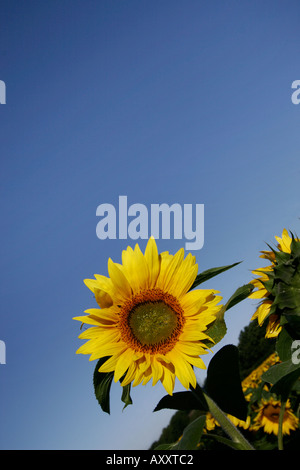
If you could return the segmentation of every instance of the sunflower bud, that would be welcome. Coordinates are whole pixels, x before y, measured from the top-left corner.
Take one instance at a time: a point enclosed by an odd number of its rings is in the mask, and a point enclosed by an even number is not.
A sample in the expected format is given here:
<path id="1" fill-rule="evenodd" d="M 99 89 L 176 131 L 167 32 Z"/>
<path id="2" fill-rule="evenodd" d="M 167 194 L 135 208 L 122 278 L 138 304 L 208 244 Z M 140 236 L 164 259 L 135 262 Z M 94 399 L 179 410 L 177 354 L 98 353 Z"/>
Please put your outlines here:
<path id="1" fill-rule="evenodd" d="M 253 272 L 261 276 L 251 282 L 259 289 L 253 294 L 253 298 L 263 298 L 263 302 L 259 307 L 252 318 L 257 317 L 260 325 L 268 318 L 268 324 L 266 332 L 266 337 L 277 337 L 283 327 L 284 327 L 292 338 L 296 339 L 300 338 L 300 240 L 295 238 L 291 232 L 291 238 L 285 229 L 281 238 L 276 237 L 278 243 L 277 250 L 271 248 L 270 252 L 265 251 L 263 257 L 269 259 L 272 265 Z"/>
<path id="2" fill-rule="evenodd" d="M 280 320 L 281 325 L 285 325 L 285 327 L 291 336 L 296 338 L 300 338 L 300 240 L 294 238 L 292 233 L 292 238 L 290 246 L 290 252 L 286 253 L 279 251 L 274 252 L 275 258 L 273 271 L 270 277 L 271 283 L 265 286 L 270 293 L 270 297 L 274 299 L 270 311 L 270 315 L 276 315 Z"/>

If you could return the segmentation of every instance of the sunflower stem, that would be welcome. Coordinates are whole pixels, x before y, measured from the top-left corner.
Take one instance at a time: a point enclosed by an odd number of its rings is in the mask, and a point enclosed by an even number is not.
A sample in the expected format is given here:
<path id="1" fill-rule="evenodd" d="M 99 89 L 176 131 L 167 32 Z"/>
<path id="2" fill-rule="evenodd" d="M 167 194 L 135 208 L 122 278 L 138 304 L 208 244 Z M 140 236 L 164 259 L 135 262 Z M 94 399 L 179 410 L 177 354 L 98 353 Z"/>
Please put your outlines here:
<path id="1" fill-rule="evenodd" d="M 210 412 L 223 429 L 228 436 L 232 439 L 232 441 L 238 444 L 241 450 L 255 450 L 251 445 L 245 438 L 239 430 L 233 424 L 213 400 L 204 393 L 205 398 Z"/>
<path id="2" fill-rule="evenodd" d="M 278 450 L 283 450 L 283 419 L 285 410 L 286 402 L 287 401 L 282 401 L 281 404 L 279 416 L 278 429 Z"/>

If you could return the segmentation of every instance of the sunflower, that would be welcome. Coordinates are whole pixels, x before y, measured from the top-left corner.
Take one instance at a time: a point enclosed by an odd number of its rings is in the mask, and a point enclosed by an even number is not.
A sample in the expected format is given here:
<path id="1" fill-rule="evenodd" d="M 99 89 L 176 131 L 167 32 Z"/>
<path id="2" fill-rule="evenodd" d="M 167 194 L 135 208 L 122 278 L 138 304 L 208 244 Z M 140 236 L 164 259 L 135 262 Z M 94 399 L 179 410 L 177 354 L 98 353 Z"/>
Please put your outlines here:
<path id="1" fill-rule="evenodd" d="M 152 380 L 153 386 L 160 380 L 168 394 L 172 395 L 176 376 L 186 389 L 196 386 L 196 377 L 192 367 L 205 368 L 204 362 L 199 356 L 207 353 L 206 341 L 212 341 L 206 331 L 209 325 L 213 323 L 222 306 L 218 305 L 221 298 L 216 290 L 190 290 L 197 275 L 198 268 L 194 257 L 189 253 L 185 258 L 183 248 L 173 255 L 168 252 L 158 253 L 155 239 L 150 237 L 143 255 L 137 243 L 133 250 L 130 246 L 122 252 L 122 265 L 108 260 L 108 277 L 96 274 L 94 279 L 85 279 L 85 284 L 94 294 L 99 307 L 86 310 L 87 315 L 73 318 L 91 326 L 78 337 L 89 340 L 78 349 L 77 353 L 90 354 L 90 360 L 109 358 L 99 367 L 99 372 L 114 372 L 114 382 L 121 381 L 121 386 L 145 384 Z"/>
<path id="2" fill-rule="evenodd" d="M 216 426 L 219 426 L 219 424 L 210 412 L 207 412 L 206 414 L 205 429 L 206 431 L 210 431 L 214 430 Z"/>
<path id="3" fill-rule="evenodd" d="M 250 415 L 247 416 L 246 420 L 241 420 L 233 416 L 228 414 L 227 416 L 234 425 L 242 428 L 245 429 L 245 430 L 250 428 L 251 420 Z"/>
<path id="4" fill-rule="evenodd" d="M 278 354 L 274 352 L 270 355 L 255 369 L 242 381 L 242 389 L 244 393 L 246 400 L 250 401 L 252 393 L 253 393 L 253 389 L 257 389 L 261 385 L 262 381 L 261 375 L 265 372 L 272 366 L 279 363 L 280 361 Z M 264 390 L 268 389 L 265 383 Z"/>
<path id="5" fill-rule="evenodd" d="M 232 415 L 228 414 L 227 415 L 228 419 L 237 427 L 241 427 L 244 429 L 249 429 L 251 420 L 250 416 L 248 415 L 245 421 L 237 418 Z M 210 431 L 214 430 L 216 426 L 218 427 L 220 426 L 218 422 L 209 411 L 206 414 L 206 418 L 205 427 L 206 431 Z"/>
<path id="6" fill-rule="evenodd" d="M 262 302 L 252 316 L 251 321 L 256 319 L 261 327 L 267 318 L 268 322 L 266 329 L 266 338 L 272 338 L 277 337 L 282 329 L 280 322 L 280 315 L 270 312 L 274 301 L 274 299 L 266 287 L 267 284 L 274 272 L 274 268 L 277 264 L 276 255 L 275 251 L 261 251 L 262 255 L 260 257 L 268 260 L 272 263 L 270 265 L 251 272 L 258 277 L 249 282 L 254 285 L 254 291 L 249 296 L 249 298 L 258 299 L 262 299 Z M 291 254 L 291 247 L 292 239 L 285 228 L 282 233 L 282 237 L 275 236 L 278 252 Z"/>
<path id="7" fill-rule="evenodd" d="M 257 430 L 262 427 L 265 433 L 272 434 L 278 435 L 279 421 L 279 416 L 281 405 L 280 401 L 276 400 L 272 396 L 270 400 L 262 400 L 254 420 L 253 430 Z M 286 404 L 283 419 L 282 431 L 283 435 L 290 434 L 290 431 L 296 430 L 298 427 L 299 419 L 293 414 L 289 400 L 288 400 Z"/>

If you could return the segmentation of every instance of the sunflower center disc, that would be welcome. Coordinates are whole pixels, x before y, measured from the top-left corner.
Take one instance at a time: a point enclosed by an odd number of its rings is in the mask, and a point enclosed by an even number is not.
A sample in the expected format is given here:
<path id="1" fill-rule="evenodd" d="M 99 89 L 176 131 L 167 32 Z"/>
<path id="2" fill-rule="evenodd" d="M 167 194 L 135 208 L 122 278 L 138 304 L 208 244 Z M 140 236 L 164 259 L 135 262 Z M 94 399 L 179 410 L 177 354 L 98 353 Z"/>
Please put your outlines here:
<path id="1" fill-rule="evenodd" d="M 129 319 L 129 325 L 134 335 L 142 345 L 153 345 L 166 340 L 170 337 L 177 325 L 177 315 L 171 308 L 162 301 L 156 302 L 149 302 L 138 305 L 131 311 Z"/>
<path id="2" fill-rule="evenodd" d="M 277 406 L 269 405 L 267 408 L 265 413 L 268 418 L 269 419 L 274 422 L 278 424 L 280 411 L 280 406 Z"/>

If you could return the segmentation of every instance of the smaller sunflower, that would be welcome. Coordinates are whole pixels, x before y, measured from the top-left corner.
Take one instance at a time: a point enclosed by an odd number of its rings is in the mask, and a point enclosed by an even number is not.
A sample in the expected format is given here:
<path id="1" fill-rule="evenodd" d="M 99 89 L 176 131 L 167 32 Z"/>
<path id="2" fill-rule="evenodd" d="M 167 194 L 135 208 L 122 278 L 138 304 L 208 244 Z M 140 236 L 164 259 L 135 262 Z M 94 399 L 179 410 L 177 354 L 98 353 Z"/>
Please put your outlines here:
<path id="1" fill-rule="evenodd" d="M 276 400 L 272 397 L 268 401 L 263 399 L 258 409 L 257 415 L 254 419 L 254 423 L 252 429 L 257 430 L 263 428 L 265 433 L 278 435 L 279 421 L 279 417 L 281 405 L 280 401 Z M 289 435 L 291 431 L 298 429 L 299 420 L 293 413 L 291 407 L 289 399 L 286 404 L 283 418 L 283 422 L 282 429 L 283 435 Z"/>
<path id="2" fill-rule="evenodd" d="M 206 431 L 210 431 L 214 430 L 216 426 L 219 426 L 218 422 L 216 420 L 210 412 L 207 412 L 206 415 L 205 429 Z"/>
<path id="3" fill-rule="evenodd" d="M 262 374 L 266 371 L 272 366 L 279 363 L 280 361 L 278 354 L 275 352 L 269 356 L 255 369 L 242 381 L 242 389 L 245 395 L 246 400 L 250 401 L 253 390 L 258 388 L 261 384 L 262 380 L 261 378 Z M 267 389 L 265 384 L 264 389 Z"/>
<path id="4" fill-rule="evenodd" d="M 228 419 L 237 427 L 241 427 L 244 429 L 248 429 L 250 428 L 251 420 L 250 415 L 248 415 L 245 421 L 237 418 L 232 415 L 228 414 L 227 415 Z M 218 427 L 220 426 L 218 422 L 213 416 L 210 412 L 207 412 L 206 417 L 205 427 L 206 431 L 210 431 L 214 430 L 216 426 Z"/>
<path id="5" fill-rule="evenodd" d="M 278 252 L 272 251 L 261 251 L 262 255 L 259 257 L 266 259 L 272 263 L 265 267 L 252 271 L 253 275 L 258 276 L 249 283 L 254 285 L 254 290 L 249 296 L 249 298 L 256 299 L 262 299 L 262 301 L 253 315 L 251 320 L 257 319 L 259 326 L 262 326 L 267 319 L 268 321 L 265 334 L 266 338 L 276 338 L 282 330 L 281 320 L 281 316 L 276 309 L 274 311 L 274 302 L 276 295 L 276 291 L 272 292 L 273 285 L 271 281 L 274 279 L 275 271 L 278 267 L 278 254 L 282 256 L 281 254 L 291 254 L 291 250 L 292 238 L 285 228 L 282 233 L 282 237 L 275 236 L 277 243 L 277 248 Z M 297 239 L 294 241 L 299 242 L 300 240 Z"/>
<path id="6" fill-rule="evenodd" d="M 233 416 L 228 414 L 227 416 L 230 420 L 236 427 L 240 427 L 246 430 L 250 428 L 251 420 L 251 418 L 249 414 L 246 419 L 247 420 L 241 420 Z"/>

